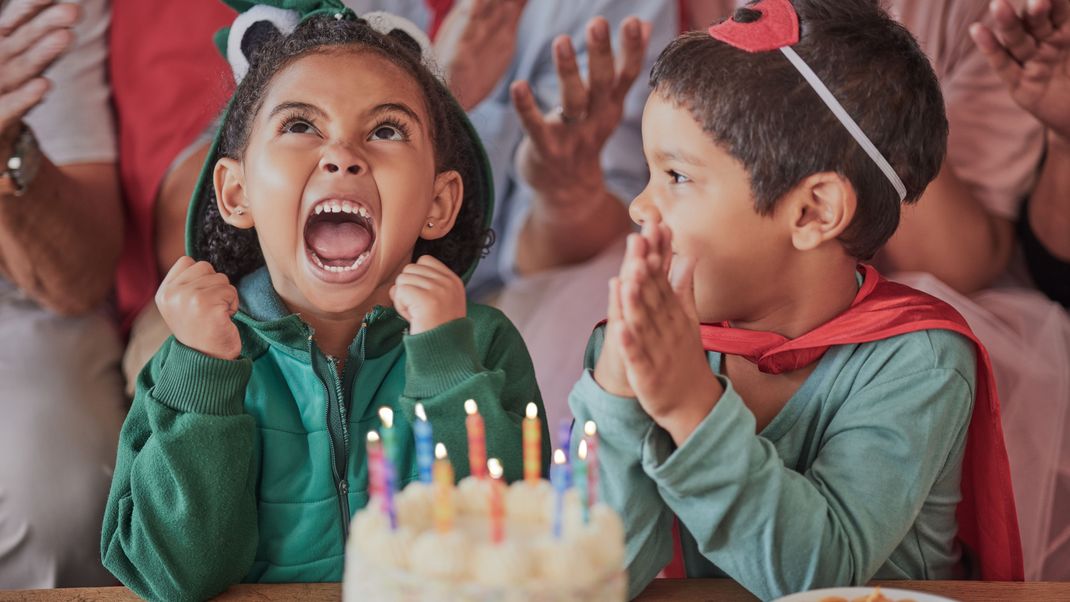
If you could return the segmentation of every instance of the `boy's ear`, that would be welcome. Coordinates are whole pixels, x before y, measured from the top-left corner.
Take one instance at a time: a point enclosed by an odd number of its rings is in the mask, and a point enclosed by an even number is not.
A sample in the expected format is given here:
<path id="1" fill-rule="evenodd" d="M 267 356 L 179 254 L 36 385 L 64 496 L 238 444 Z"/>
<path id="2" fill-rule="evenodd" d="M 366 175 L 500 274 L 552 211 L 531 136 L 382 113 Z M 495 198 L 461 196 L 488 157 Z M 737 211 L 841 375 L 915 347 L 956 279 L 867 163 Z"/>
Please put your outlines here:
<path id="1" fill-rule="evenodd" d="M 454 225 L 463 203 L 463 180 L 458 172 L 453 170 L 440 173 L 436 176 L 434 185 L 432 202 L 422 228 L 420 238 L 427 240 L 434 240 L 442 238 L 450 232 Z"/>
<path id="2" fill-rule="evenodd" d="M 250 207 L 245 192 L 244 171 L 240 162 L 232 158 L 224 157 L 218 160 L 214 168 L 213 179 L 218 210 L 224 221 L 232 226 L 242 229 L 253 228 L 254 222 Z"/>
<path id="3" fill-rule="evenodd" d="M 836 173 L 827 172 L 811 175 L 803 180 L 792 192 L 784 205 L 789 219 L 793 246 L 800 251 L 814 249 L 826 242 L 838 239 L 851 223 L 857 208 L 857 198 L 854 188 L 847 179 Z"/>

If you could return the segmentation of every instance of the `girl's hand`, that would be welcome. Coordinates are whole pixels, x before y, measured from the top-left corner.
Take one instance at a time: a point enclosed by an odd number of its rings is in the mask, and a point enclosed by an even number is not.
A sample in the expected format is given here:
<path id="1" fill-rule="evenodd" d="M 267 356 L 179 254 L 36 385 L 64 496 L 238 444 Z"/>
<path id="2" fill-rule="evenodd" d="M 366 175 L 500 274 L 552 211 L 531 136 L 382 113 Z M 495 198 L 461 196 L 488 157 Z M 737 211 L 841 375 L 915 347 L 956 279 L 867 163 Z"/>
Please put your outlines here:
<path id="1" fill-rule="evenodd" d="M 242 347 L 239 331 L 231 319 L 238 309 L 238 294 L 236 288 L 231 285 L 226 275 L 216 272 L 210 263 L 204 261 L 196 262 L 187 255 L 177 260 L 166 276 L 156 294 L 155 301 L 164 320 L 176 338 L 186 346 L 212 357 L 229 360 L 237 359 L 240 355 Z"/>
<path id="2" fill-rule="evenodd" d="M 991 25 L 976 23 L 970 27 L 970 34 L 991 65 L 1005 82 L 1012 96 L 1020 106 L 1031 113 L 1062 140 L 1070 141 L 1070 113 L 1067 109 L 1067 100 L 1070 96 L 1070 0 L 1029 0 L 1023 14 L 1018 15 L 1006 0 L 995 0 L 990 7 Z"/>
<path id="3" fill-rule="evenodd" d="M 707 362 L 701 341 L 693 287 L 694 259 L 677 256 L 673 258 L 671 248 L 671 233 L 666 226 L 646 224 L 641 236 L 631 235 L 629 257 L 644 257 L 646 261 L 631 261 L 622 272 L 621 301 L 623 324 L 616 343 L 621 349 L 629 382 L 644 410 L 681 445 L 720 399 L 723 389 Z"/>
<path id="4" fill-rule="evenodd" d="M 406 266 L 398 277 L 390 291 L 390 296 L 398 313 L 410 323 L 409 334 L 417 334 L 431 330 L 446 323 L 466 316 L 466 299 L 463 281 L 443 263 L 433 257 L 426 255 L 419 258 L 417 262 Z"/>

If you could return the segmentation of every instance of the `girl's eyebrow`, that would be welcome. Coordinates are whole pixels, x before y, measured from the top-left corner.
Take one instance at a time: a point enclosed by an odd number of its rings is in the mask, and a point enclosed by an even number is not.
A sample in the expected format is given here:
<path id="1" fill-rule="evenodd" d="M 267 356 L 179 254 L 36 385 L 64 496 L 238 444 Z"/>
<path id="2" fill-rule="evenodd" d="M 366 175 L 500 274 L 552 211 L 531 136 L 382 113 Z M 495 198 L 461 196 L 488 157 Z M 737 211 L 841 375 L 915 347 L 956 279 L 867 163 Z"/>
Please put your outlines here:
<path id="1" fill-rule="evenodd" d="M 377 114 L 385 112 L 397 111 L 405 114 L 419 125 L 423 124 L 415 111 L 405 104 L 399 102 L 397 103 L 385 103 L 377 106 L 371 110 L 371 114 Z"/>
<path id="2" fill-rule="evenodd" d="M 269 119 L 281 112 L 289 110 L 298 110 L 313 114 L 324 118 L 326 115 L 323 111 L 314 105 L 307 103 L 295 101 L 287 101 L 281 103 L 272 109 L 269 115 Z"/>

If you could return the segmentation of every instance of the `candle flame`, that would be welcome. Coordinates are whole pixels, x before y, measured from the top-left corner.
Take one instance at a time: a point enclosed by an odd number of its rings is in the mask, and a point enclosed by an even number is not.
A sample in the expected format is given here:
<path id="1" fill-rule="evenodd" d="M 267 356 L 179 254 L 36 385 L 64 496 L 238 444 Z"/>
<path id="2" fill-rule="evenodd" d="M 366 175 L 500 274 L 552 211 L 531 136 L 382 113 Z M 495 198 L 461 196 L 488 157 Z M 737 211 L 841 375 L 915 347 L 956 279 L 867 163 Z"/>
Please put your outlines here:
<path id="1" fill-rule="evenodd" d="M 560 449 L 554 451 L 553 460 L 554 464 L 564 464 L 566 461 L 566 457 L 564 451 Z"/>
<path id="2" fill-rule="evenodd" d="M 578 447 L 577 455 L 580 460 L 587 460 L 588 450 L 587 441 L 582 439 Z"/>
<path id="3" fill-rule="evenodd" d="M 537 417 L 538 413 L 537 407 L 535 403 L 529 402 L 526 407 L 526 417 L 529 419 L 534 419 Z"/>
<path id="4" fill-rule="evenodd" d="M 370 443 L 375 443 L 379 442 L 380 438 L 379 434 L 375 431 L 369 431 L 367 434 L 367 441 Z"/>
<path id="5" fill-rule="evenodd" d="M 382 423 L 385 428 L 392 428 L 393 424 L 393 410 L 388 407 L 383 407 L 379 409 L 379 416 Z"/>
<path id="6" fill-rule="evenodd" d="M 423 421 L 427 421 L 426 413 L 424 407 L 422 403 L 417 403 L 415 406 L 415 413 L 418 419 Z"/>
<path id="7" fill-rule="evenodd" d="M 465 401 L 464 406 L 466 414 L 473 415 L 477 413 L 478 409 L 477 403 L 472 399 L 468 399 L 470 400 Z"/>
<path id="8" fill-rule="evenodd" d="M 447 458 L 447 451 L 445 445 L 440 442 L 436 444 L 435 451 L 435 455 L 436 459 L 441 460 Z"/>
<path id="9" fill-rule="evenodd" d="M 586 421 L 584 427 L 584 433 L 589 437 L 594 437 L 597 433 L 597 429 L 596 425 L 594 421 Z"/>
<path id="10" fill-rule="evenodd" d="M 496 458 L 490 458 L 487 462 L 488 471 L 492 479 L 500 479 L 503 474 L 503 467 L 500 461 Z"/>

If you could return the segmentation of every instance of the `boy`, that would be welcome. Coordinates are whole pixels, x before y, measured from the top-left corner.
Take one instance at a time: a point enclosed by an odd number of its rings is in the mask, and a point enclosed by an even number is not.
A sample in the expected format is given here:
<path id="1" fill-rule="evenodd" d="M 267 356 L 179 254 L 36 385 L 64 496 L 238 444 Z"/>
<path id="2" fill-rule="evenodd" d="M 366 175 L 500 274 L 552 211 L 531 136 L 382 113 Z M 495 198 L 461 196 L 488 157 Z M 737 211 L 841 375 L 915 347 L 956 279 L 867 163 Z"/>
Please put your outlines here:
<path id="1" fill-rule="evenodd" d="M 654 69 L 642 130 L 652 180 L 630 209 L 644 234 L 632 236 L 620 277 L 610 283 L 609 320 L 592 336 L 585 373 L 569 400 L 577 420 L 598 422 L 603 495 L 626 519 L 631 592 L 634 596 L 666 565 L 677 546 L 679 559 L 668 567 L 691 576 L 729 575 L 763 599 L 820 586 L 883 579 L 948 579 L 976 573 L 987 579 L 1021 578 L 1021 556 L 999 416 L 986 355 L 955 311 L 932 298 L 886 281 L 861 261 L 871 258 L 897 227 L 901 202 L 914 202 L 937 174 L 946 149 L 947 123 L 937 79 L 913 38 L 870 0 L 765 0 L 739 10 L 732 20 L 680 38 L 663 52 Z"/>

